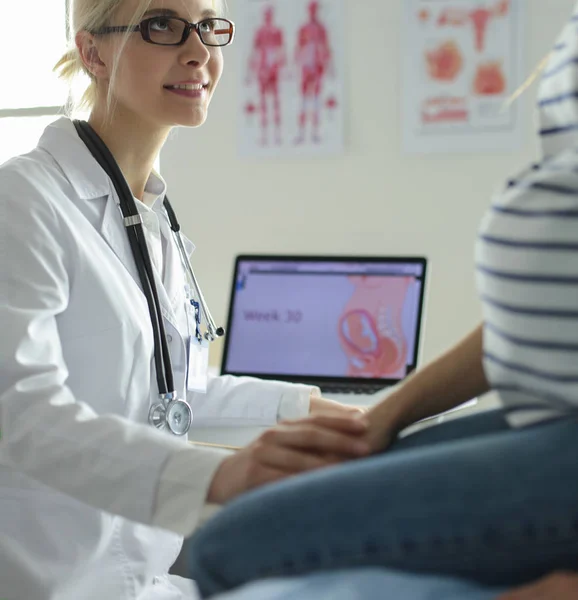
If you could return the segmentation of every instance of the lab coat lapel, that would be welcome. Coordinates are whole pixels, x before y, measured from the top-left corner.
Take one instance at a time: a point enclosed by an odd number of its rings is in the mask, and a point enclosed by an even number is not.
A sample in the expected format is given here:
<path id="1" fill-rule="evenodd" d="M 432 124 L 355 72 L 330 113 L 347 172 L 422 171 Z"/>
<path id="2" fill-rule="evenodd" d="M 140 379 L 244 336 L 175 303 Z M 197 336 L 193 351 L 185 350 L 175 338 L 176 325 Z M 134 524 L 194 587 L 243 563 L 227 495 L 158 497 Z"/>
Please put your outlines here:
<path id="1" fill-rule="evenodd" d="M 62 169 L 64 175 L 72 187 L 76 195 L 73 201 L 77 207 L 100 233 L 106 242 L 135 281 L 142 291 L 140 280 L 119 207 L 116 192 L 109 177 L 103 170 L 80 139 L 72 122 L 66 118 L 61 118 L 47 127 L 39 142 L 39 146 L 51 154 Z M 176 320 L 170 299 L 165 290 L 160 277 L 155 277 L 161 309 L 164 317 L 176 326 Z"/>
<path id="2" fill-rule="evenodd" d="M 100 233 L 120 261 L 141 288 L 140 280 L 126 231 L 122 221 L 122 216 L 115 197 L 111 194 L 105 200 L 104 213 L 101 224 Z"/>
<path id="3" fill-rule="evenodd" d="M 163 283 L 170 303 L 174 311 L 178 311 L 178 303 L 182 302 L 184 289 L 185 275 L 174 236 L 168 227 L 161 227 L 161 233 L 164 239 L 165 257 L 165 265 Z"/>
<path id="4" fill-rule="evenodd" d="M 142 290 L 140 280 L 126 231 L 122 220 L 122 216 L 117 204 L 116 199 L 113 195 L 109 195 L 106 201 L 100 232 L 103 238 L 114 252 L 136 282 Z M 164 284 L 159 275 L 155 270 L 155 281 L 162 314 L 173 326 L 177 327 L 177 320 L 174 313 L 173 306 Z M 165 261 L 168 267 L 169 262 L 166 256 Z"/>

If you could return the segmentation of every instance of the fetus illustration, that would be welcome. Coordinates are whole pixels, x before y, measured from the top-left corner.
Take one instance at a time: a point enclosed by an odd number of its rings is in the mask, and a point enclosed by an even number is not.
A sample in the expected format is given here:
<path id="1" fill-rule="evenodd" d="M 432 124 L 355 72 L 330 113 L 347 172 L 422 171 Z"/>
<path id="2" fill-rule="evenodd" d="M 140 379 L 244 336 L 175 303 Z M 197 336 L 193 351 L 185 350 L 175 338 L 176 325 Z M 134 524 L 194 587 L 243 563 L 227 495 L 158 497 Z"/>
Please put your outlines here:
<path id="1" fill-rule="evenodd" d="M 402 313 L 409 287 L 414 279 L 410 277 L 393 277 L 353 276 L 348 279 L 354 284 L 356 289 L 345 307 L 339 322 L 339 336 L 342 348 L 348 359 L 348 375 L 354 377 L 402 377 L 406 375 L 407 344 L 402 327 Z"/>

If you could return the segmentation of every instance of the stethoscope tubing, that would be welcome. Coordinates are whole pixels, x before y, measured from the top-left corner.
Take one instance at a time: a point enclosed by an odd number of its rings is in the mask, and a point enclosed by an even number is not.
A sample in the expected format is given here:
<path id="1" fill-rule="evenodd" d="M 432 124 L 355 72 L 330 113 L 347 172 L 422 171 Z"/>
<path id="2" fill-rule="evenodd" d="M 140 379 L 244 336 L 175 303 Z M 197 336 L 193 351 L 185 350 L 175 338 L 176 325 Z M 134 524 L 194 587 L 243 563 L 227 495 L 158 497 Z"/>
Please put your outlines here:
<path id="1" fill-rule="evenodd" d="M 207 341 L 212 342 L 216 337 L 220 337 L 224 335 L 224 329 L 217 327 L 209 310 L 187 255 L 181 236 L 180 231 L 174 232 L 176 242 L 180 255 L 183 266 L 184 265 L 190 280 L 193 285 L 195 295 L 199 304 L 201 312 L 201 317 L 207 325 L 207 330 L 204 337 Z"/>
<path id="2" fill-rule="evenodd" d="M 148 249 L 142 223 L 142 218 L 138 210 L 132 193 L 114 157 L 104 142 L 86 121 L 73 121 L 79 136 L 93 156 L 110 178 L 119 198 L 119 207 L 127 233 L 143 292 L 147 300 L 153 333 L 155 366 L 159 393 L 163 398 L 173 400 L 175 392 L 173 371 L 165 331 L 152 263 Z M 217 327 L 202 293 L 186 252 L 180 231 L 181 228 L 174 211 L 166 195 L 163 204 L 167 214 L 175 239 L 180 258 L 198 301 L 201 317 L 206 324 L 205 340 L 211 342 L 225 334 L 223 327 Z"/>
<path id="3" fill-rule="evenodd" d="M 114 158 L 102 140 L 87 122 L 73 121 L 79 135 L 100 165 L 110 178 L 117 192 L 119 199 L 119 208 L 124 219 L 136 218 L 133 224 L 126 227 L 133 256 L 143 291 L 147 301 L 153 331 L 154 347 L 154 356 L 157 384 L 161 395 L 169 394 L 175 390 L 172 366 L 160 307 L 160 303 L 154 279 L 152 264 L 146 243 L 142 222 L 131 191 Z"/>

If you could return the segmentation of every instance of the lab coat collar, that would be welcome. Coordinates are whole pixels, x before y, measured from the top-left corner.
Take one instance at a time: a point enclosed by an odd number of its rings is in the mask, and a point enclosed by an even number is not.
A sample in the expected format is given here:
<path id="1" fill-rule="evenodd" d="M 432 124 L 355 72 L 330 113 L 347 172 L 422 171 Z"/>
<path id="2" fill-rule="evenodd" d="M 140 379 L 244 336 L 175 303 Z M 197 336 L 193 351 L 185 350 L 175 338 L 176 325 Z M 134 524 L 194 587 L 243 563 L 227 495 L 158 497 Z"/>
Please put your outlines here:
<path id="1" fill-rule="evenodd" d="M 63 170 L 78 197 L 85 200 L 104 197 L 111 193 L 112 184 L 108 176 L 79 137 L 71 120 L 65 116 L 48 125 L 39 141 L 38 146 L 52 155 Z"/>
<path id="2" fill-rule="evenodd" d="M 157 171 L 153 170 L 145 186 L 145 192 L 156 197 L 149 209 L 157 214 L 160 223 L 166 223 L 166 227 L 160 226 L 161 235 L 167 239 L 171 237 L 170 222 L 166 211 L 163 204 L 166 196 L 166 183 L 163 177 Z M 181 235 L 184 246 L 188 256 L 192 254 L 195 249 L 195 245 L 185 236 Z"/>
<path id="3" fill-rule="evenodd" d="M 40 139 L 38 145 L 52 155 L 60 165 L 75 192 L 80 199 L 87 200 L 105 197 L 111 194 L 113 187 L 111 180 L 79 137 L 71 120 L 65 116 L 48 125 Z M 160 174 L 153 170 L 145 186 L 145 191 L 158 197 L 151 208 L 157 212 L 162 211 L 162 205 L 166 192 L 166 183 Z"/>
<path id="4" fill-rule="evenodd" d="M 111 180 L 79 137 L 73 123 L 70 119 L 63 117 L 50 124 L 45 130 L 39 141 L 38 146 L 48 152 L 55 160 L 72 187 L 77 197 L 73 202 L 101 234 L 105 240 L 134 279 L 139 282 L 138 274 L 126 234 L 113 185 Z M 100 200 L 105 204 L 89 202 L 85 204 L 85 200 Z"/>
<path id="5" fill-rule="evenodd" d="M 68 118 L 61 118 L 48 126 L 39 140 L 38 146 L 51 154 L 59 165 L 80 200 L 102 200 L 105 204 L 100 222 L 92 220 L 94 225 L 136 282 L 141 287 L 140 281 L 117 201 L 116 192 L 110 179 L 79 137 L 73 124 Z M 165 288 L 166 283 L 157 278 L 157 289 L 163 316 L 177 328 L 177 321 L 174 311 L 174 298 L 177 294 L 170 284 L 168 292 Z M 153 172 L 146 185 L 147 191 L 158 195 L 152 209 L 159 213 L 164 212 L 162 205 L 167 185 L 159 174 Z M 86 214 L 92 214 L 95 207 L 83 206 L 81 201 L 78 208 Z M 192 251 L 189 245 L 188 250 Z"/>
<path id="6" fill-rule="evenodd" d="M 158 213 L 162 211 L 162 206 L 166 193 L 166 183 L 160 174 L 153 170 L 150 175 L 145 185 L 145 192 L 151 196 L 157 196 L 150 207 L 152 210 Z"/>
<path id="7" fill-rule="evenodd" d="M 108 176 L 79 137 L 71 120 L 63 116 L 47 126 L 37 145 L 52 155 L 61 167 L 78 197 L 85 200 L 101 198 L 109 196 L 113 193 L 113 185 Z M 158 195 L 151 209 L 160 215 L 166 215 L 162 204 L 166 194 L 166 183 L 160 174 L 153 170 L 145 188 L 147 192 Z M 183 235 L 183 241 L 189 256 L 194 250 L 196 246 Z M 116 210 L 106 210 L 117 217 Z"/>

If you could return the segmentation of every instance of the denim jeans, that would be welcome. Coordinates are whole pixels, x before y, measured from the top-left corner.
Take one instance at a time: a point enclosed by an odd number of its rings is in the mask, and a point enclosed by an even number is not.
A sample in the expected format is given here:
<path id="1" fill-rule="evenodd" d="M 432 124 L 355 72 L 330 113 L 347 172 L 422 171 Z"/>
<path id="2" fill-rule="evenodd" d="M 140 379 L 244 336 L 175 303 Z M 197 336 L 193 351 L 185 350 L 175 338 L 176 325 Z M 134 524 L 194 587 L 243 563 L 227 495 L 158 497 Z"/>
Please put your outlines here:
<path id="1" fill-rule="evenodd" d="M 258 579 L 291 576 L 357 567 L 385 567 L 399 571 L 459 577 L 489 586 L 515 586 L 538 578 L 556 569 L 578 570 L 578 419 L 573 416 L 518 430 L 509 429 L 502 409 L 449 421 L 399 440 L 387 453 L 299 476 L 244 494 L 226 507 L 185 543 L 191 578 L 195 579 L 204 598 Z"/>
<path id="2" fill-rule="evenodd" d="M 357 568 L 348 570 L 323 572 L 304 576 L 281 579 L 268 579 L 253 583 L 224 594 L 212 597 L 211 600 L 375 600 L 495 600 L 505 589 L 487 588 L 475 583 L 453 578 L 396 572 L 382 568 Z"/>

